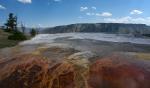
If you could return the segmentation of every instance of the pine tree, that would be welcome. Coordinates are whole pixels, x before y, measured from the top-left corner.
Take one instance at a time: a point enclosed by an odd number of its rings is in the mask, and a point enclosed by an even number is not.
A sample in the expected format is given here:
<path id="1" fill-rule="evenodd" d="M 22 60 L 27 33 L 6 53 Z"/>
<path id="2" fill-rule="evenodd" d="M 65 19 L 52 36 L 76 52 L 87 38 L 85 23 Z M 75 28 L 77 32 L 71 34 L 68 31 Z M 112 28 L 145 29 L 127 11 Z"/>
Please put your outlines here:
<path id="1" fill-rule="evenodd" d="M 31 29 L 30 33 L 33 38 L 37 33 L 35 29 Z"/>
<path id="2" fill-rule="evenodd" d="M 11 14 L 10 12 L 9 17 L 7 21 L 7 23 L 5 23 L 6 29 L 6 31 L 10 32 L 18 30 L 17 29 L 17 16 L 13 16 L 15 15 L 12 13 Z"/>
<path id="3" fill-rule="evenodd" d="M 8 36 L 8 39 L 11 40 L 20 40 L 18 41 L 26 40 L 27 39 L 26 35 L 17 29 L 17 16 L 13 16 L 15 15 L 12 13 L 10 13 L 6 24 L 5 23 L 6 29 L 6 31 L 12 33 L 12 34 Z"/>

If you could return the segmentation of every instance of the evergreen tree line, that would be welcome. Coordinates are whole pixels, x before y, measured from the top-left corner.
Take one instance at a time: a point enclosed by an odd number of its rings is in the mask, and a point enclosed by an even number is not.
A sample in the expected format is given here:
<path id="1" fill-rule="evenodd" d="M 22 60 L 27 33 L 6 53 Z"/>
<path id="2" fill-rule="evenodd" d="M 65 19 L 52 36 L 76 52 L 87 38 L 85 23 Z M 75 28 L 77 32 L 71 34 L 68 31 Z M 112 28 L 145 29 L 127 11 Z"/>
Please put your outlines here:
<path id="1" fill-rule="evenodd" d="M 17 20 L 18 20 L 16 15 L 15 17 L 13 13 L 10 13 L 6 23 L 3 25 L 5 25 L 5 29 L 3 29 L 7 32 L 11 33 L 11 35 L 7 37 L 9 38 L 7 39 L 14 40 L 26 40 L 27 39 L 27 35 L 25 33 L 26 28 L 25 27 L 22 23 L 21 26 L 21 30 L 18 30 L 18 25 Z M 32 28 L 30 31 L 31 38 L 32 37 L 34 37 L 37 33 L 37 31 L 36 30 Z"/>

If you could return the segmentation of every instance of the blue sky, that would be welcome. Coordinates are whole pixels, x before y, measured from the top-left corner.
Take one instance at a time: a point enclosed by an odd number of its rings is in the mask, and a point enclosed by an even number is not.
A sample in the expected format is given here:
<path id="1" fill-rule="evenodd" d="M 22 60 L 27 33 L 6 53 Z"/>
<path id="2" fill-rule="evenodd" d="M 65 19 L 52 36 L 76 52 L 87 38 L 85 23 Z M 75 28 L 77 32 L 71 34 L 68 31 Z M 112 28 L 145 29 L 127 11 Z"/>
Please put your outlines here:
<path id="1" fill-rule="evenodd" d="M 76 23 L 99 23 L 103 22 L 108 23 L 141 23 L 145 24 L 150 25 L 150 0 L 0 0 L 0 25 L 2 25 L 6 20 L 9 13 L 12 12 L 18 16 L 19 23 L 23 22 L 22 23 L 29 27 L 50 27 L 58 25 L 62 25 Z"/>

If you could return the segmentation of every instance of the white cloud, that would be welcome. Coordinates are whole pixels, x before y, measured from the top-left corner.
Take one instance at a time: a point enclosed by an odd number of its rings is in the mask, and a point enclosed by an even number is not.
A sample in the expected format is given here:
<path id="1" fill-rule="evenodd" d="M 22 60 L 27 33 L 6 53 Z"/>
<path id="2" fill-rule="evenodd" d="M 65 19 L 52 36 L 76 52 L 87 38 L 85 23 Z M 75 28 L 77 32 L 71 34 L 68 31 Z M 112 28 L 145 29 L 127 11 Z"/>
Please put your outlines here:
<path id="1" fill-rule="evenodd" d="M 107 22 L 118 23 L 127 23 L 131 20 L 133 19 L 129 16 L 125 16 L 127 17 L 115 18 L 106 18 L 103 20 Z"/>
<path id="2" fill-rule="evenodd" d="M 41 25 L 43 24 L 38 24 L 39 27 L 43 26 Z"/>
<path id="3" fill-rule="evenodd" d="M 83 11 L 88 10 L 88 7 L 80 7 L 80 11 Z"/>
<path id="4" fill-rule="evenodd" d="M 150 17 L 147 17 L 148 20 L 150 20 Z"/>
<path id="5" fill-rule="evenodd" d="M 90 12 L 86 13 L 86 15 L 91 16 L 95 15 L 95 13 L 88 13 Z"/>
<path id="6" fill-rule="evenodd" d="M 102 12 L 104 13 L 100 14 L 100 16 L 107 17 L 113 16 L 112 15 L 112 13 L 108 12 Z"/>
<path id="7" fill-rule="evenodd" d="M 97 16 L 108 17 L 112 16 L 112 13 L 108 12 L 105 12 L 101 13 L 96 13 L 95 15 Z"/>
<path id="8" fill-rule="evenodd" d="M 133 15 L 134 14 L 142 14 L 143 12 L 139 10 L 134 10 L 129 13 L 131 14 Z"/>
<path id="9" fill-rule="evenodd" d="M 32 3 L 32 0 L 17 0 L 20 2 L 25 4 L 30 3 Z"/>
<path id="10" fill-rule="evenodd" d="M 145 24 L 150 25 L 150 18 L 148 17 L 143 18 L 143 17 L 134 18 L 129 16 L 125 16 L 127 17 L 115 18 L 105 18 L 104 20 L 105 22 L 118 23 L 132 23 L 141 24 Z"/>
<path id="11" fill-rule="evenodd" d="M 60 0 L 53 0 L 56 2 L 62 1 Z"/>
<path id="12" fill-rule="evenodd" d="M 90 7 L 94 10 L 98 9 L 94 6 Z"/>
<path id="13" fill-rule="evenodd" d="M 7 8 L 2 5 L 0 5 L 0 9 L 5 9 Z"/>
<path id="14" fill-rule="evenodd" d="M 86 15 L 91 16 L 95 15 L 93 16 L 95 16 L 108 17 L 112 16 L 112 13 L 108 12 L 98 13 L 92 13 L 88 12 L 87 14 L 86 12 Z"/>

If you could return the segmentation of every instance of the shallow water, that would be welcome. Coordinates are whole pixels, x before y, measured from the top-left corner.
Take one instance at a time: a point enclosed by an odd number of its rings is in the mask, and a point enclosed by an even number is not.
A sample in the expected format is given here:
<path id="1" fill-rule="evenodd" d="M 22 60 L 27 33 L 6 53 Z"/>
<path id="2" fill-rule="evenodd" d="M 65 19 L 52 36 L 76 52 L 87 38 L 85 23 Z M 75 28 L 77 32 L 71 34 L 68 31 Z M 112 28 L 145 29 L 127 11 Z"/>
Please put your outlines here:
<path id="1" fill-rule="evenodd" d="M 38 35 L 34 38 L 28 41 L 27 41 L 20 43 L 21 45 L 28 44 L 45 44 L 54 42 L 55 39 L 60 38 L 67 37 L 69 39 L 88 39 L 97 40 L 111 42 L 115 42 L 128 43 L 141 44 L 145 44 L 150 45 L 150 39 L 146 38 L 139 38 L 128 35 L 122 35 L 112 34 L 96 33 L 63 33 L 59 34 L 40 34 Z"/>

